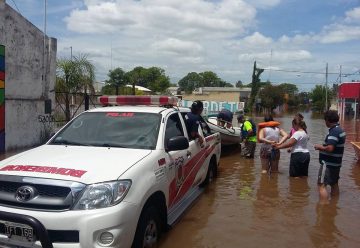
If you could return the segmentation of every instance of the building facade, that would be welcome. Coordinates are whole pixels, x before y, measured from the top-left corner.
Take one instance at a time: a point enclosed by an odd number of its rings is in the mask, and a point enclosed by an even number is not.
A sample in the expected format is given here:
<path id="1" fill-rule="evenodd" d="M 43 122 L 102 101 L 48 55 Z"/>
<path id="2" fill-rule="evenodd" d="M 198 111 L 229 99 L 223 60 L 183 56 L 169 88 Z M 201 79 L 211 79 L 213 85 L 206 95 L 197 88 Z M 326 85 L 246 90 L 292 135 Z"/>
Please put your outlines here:
<path id="1" fill-rule="evenodd" d="M 54 89 L 56 74 L 56 59 L 57 41 L 53 38 L 45 37 L 44 33 L 8 5 L 4 0 L 0 0 L 0 43 L 3 53 L 2 55 L 4 63 L 3 68 L 5 73 L 3 73 L 4 77 L 0 84 L 3 94 L 0 98 L 2 102 L 0 105 L 4 114 L 0 116 L 0 123 L 5 124 L 0 136 L 4 144 L 0 151 L 32 146 L 39 144 L 48 136 L 51 128 L 51 111 L 54 106 Z"/>
<path id="2" fill-rule="evenodd" d="M 198 88 L 190 94 L 183 94 L 183 99 L 185 100 L 189 100 L 193 101 L 196 100 L 213 101 L 217 101 L 240 102 L 245 102 L 249 99 L 251 91 L 251 88 L 245 88 L 225 87 L 200 87 L 202 88 Z"/>
<path id="3" fill-rule="evenodd" d="M 338 99 L 338 112 L 341 118 L 341 119 L 348 118 L 352 118 L 356 119 L 360 116 L 359 112 L 360 90 L 360 82 L 344 82 L 339 85 Z"/>

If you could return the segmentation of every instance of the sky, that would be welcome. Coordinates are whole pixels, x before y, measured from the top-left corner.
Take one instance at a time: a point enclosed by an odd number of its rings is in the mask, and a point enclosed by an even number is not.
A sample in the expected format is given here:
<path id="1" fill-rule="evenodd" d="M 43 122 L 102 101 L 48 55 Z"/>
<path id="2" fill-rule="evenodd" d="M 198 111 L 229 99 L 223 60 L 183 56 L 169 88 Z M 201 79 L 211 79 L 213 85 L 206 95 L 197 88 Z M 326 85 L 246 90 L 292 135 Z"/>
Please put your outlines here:
<path id="1" fill-rule="evenodd" d="M 57 39 L 57 54 L 59 58 L 70 58 L 71 49 L 74 56 L 85 53 L 96 67 L 96 81 L 106 80 L 109 69 L 120 67 L 127 71 L 137 66 L 149 67 L 156 66 L 163 68 L 170 79 L 175 84 L 189 72 L 214 71 L 223 80 L 234 84 L 239 80 L 245 83 L 251 82 L 253 63 L 257 61 L 257 67 L 266 69 L 261 76 L 262 81 L 268 80 L 276 84 L 285 83 L 295 83 L 301 91 L 309 91 L 317 84 L 326 84 L 326 64 L 328 64 L 328 85 L 340 82 L 340 66 L 342 73 L 341 81 L 360 80 L 360 0 L 201 0 L 47 0 L 47 34 Z M 44 30 L 45 17 L 44 4 L 45 0 L 6 0 L 6 2 L 40 29 Z"/>

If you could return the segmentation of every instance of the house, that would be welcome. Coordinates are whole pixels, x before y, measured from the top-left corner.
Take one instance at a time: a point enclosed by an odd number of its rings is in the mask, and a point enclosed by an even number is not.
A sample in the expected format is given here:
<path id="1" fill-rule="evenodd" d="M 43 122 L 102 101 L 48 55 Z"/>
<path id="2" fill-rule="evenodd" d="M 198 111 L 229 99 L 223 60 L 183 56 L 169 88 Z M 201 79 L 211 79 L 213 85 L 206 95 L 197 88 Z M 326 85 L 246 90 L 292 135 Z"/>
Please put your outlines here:
<path id="1" fill-rule="evenodd" d="M 338 112 L 342 120 L 346 117 L 352 117 L 355 119 L 359 118 L 359 112 L 360 90 L 360 82 L 358 81 L 356 82 L 344 82 L 340 84 L 338 94 Z"/>

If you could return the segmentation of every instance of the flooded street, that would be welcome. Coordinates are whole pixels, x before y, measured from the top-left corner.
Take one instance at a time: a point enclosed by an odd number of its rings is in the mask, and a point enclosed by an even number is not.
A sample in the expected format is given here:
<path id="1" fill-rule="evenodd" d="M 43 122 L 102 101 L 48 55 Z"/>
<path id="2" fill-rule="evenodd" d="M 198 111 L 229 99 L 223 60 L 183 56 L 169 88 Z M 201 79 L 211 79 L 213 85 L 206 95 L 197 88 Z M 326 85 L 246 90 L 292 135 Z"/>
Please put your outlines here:
<path id="1" fill-rule="evenodd" d="M 195 204 L 183 217 L 178 224 L 163 237 L 160 248 L 205 247 L 306 247 L 359 247 L 360 239 L 360 225 L 358 220 L 360 215 L 360 162 L 358 165 L 350 141 L 360 141 L 360 122 L 345 121 L 342 125 L 347 133 L 347 140 L 339 184 L 340 188 L 340 195 L 338 199 L 332 199 L 328 205 L 320 205 L 317 190 L 318 152 L 313 149 L 313 144 L 322 143 L 328 130 L 322 118 L 312 119 L 309 113 L 305 117 L 310 137 L 309 145 L 311 156 L 308 179 L 299 179 L 289 178 L 288 174 L 290 154 L 282 149 L 279 169 L 281 173 L 268 176 L 261 173 L 261 166 L 259 156 L 259 143 L 257 147 L 255 160 L 244 159 L 240 157 L 240 149 L 227 149 L 223 151 L 217 180 L 210 185 Z M 284 129 L 289 132 L 291 124 L 291 117 L 275 118 L 281 122 Z"/>

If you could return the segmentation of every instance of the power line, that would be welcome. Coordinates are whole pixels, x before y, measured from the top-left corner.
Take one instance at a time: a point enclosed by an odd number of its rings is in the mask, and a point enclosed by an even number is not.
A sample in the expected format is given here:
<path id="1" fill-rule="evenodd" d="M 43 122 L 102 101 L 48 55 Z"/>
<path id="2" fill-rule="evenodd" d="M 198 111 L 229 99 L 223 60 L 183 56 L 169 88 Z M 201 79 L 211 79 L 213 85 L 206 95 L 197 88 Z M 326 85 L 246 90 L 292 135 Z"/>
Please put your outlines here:
<path id="1" fill-rule="evenodd" d="M 305 71 L 293 70 L 277 69 L 273 69 L 267 68 L 263 70 L 279 71 L 280 72 L 295 73 L 312 74 L 317 74 L 326 75 L 326 72 L 319 72 Z M 334 73 L 336 72 L 328 72 L 328 74 L 338 75 L 339 74 L 338 72 Z M 348 74 L 344 74 L 342 75 L 346 75 Z"/>

